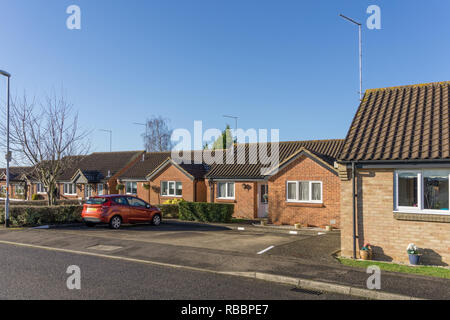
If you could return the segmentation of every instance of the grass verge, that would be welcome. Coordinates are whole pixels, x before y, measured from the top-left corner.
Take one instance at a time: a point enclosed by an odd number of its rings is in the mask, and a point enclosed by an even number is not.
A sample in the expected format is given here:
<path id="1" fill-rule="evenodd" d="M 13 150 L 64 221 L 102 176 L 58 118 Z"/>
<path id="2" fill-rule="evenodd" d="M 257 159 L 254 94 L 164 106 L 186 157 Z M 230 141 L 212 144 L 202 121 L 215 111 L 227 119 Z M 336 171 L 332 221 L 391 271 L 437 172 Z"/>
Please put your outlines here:
<path id="1" fill-rule="evenodd" d="M 354 267 L 366 268 L 373 265 L 378 266 L 381 270 L 404 273 L 421 275 L 442 278 L 446 279 L 450 279 L 450 269 L 440 267 L 426 266 L 410 266 L 398 264 L 391 263 L 387 263 L 375 261 L 367 261 L 355 260 L 346 258 L 338 257 L 339 262 L 344 265 Z"/>

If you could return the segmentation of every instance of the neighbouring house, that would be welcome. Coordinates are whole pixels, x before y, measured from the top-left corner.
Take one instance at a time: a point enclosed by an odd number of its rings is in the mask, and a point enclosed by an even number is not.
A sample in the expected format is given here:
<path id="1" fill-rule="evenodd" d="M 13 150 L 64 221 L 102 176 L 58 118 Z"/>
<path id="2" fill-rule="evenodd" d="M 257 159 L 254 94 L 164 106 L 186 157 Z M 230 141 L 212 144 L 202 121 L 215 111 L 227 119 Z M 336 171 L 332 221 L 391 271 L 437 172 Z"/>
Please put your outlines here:
<path id="1" fill-rule="evenodd" d="M 123 173 L 140 160 L 145 153 L 144 151 L 128 151 L 124 152 L 100 152 L 91 154 L 81 158 L 79 162 L 74 167 L 67 170 L 58 178 L 59 199 L 86 199 L 93 196 L 109 194 L 116 194 L 120 192 L 117 189 L 117 177 Z"/>
<path id="2" fill-rule="evenodd" d="M 10 185 L 9 196 L 11 200 L 31 200 L 31 195 L 30 186 L 28 183 L 27 177 L 33 168 L 29 167 L 9 167 L 10 173 Z M 2 168 L 0 171 L 0 198 L 6 198 L 6 168 Z"/>
<path id="3" fill-rule="evenodd" d="M 208 181 L 207 196 L 207 202 L 230 203 L 235 204 L 235 217 L 250 219 L 259 218 L 268 218 L 269 222 L 276 224 L 287 224 L 291 225 L 297 223 L 310 226 L 325 226 L 329 225 L 339 228 L 340 224 L 340 181 L 337 170 L 334 165 L 344 140 L 317 140 L 309 141 L 279 142 L 278 147 L 278 161 L 270 166 L 264 165 L 261 159 L 260 144 L 246 144 L 243 155 L 239 155 L 239 145 L 235 146 L 234 163 L 214 164 L 206 175 Z M 269 144 L 268 152 L 270 156 L 274 144 Z"/>
<path id="4" fill-rule="evenodd" d="M 159 202 L 156 197 L 151 198 L 150 185 L 146 178 L 148 174 L 154 170 L 172 154 L 169 152 L 152 152 L 143 154 L 140 159 L 131 166 L 120 175 L 119 175 L 116 182 L 124 187 L 119 193 L 124 194 L 134 195 L 150 203 L 158 204 Z"/>
<path id="5" fill-rule="evenodd" d="M 406 250 L 409 243 L 414 243 L 421 249 L 423 263 L 435 265 L 450 265 L 450 213 L 449 209 L 450 149 L 450 117 L 449 110 L 450 82 L 435 83 L 367 90 L 352 123 L 338 160 L 341 180 L 341 240 L 343 256 L 359 256 L 359 250 L 367 241 L 373 246 L 374 259 L 401 262 L 408 262 Z"/>

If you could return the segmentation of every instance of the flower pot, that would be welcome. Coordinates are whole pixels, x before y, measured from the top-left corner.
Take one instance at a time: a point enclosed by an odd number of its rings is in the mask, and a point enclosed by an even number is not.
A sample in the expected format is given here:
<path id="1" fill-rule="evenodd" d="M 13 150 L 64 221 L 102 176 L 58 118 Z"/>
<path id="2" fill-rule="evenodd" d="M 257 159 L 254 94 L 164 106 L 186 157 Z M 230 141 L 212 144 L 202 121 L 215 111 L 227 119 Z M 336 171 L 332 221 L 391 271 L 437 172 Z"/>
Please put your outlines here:
<path id="1" fill-rule="evenodd" d="M 409 254 L 409 260 L 411 265 L 419 265 L 420 261 L 420 258 L 421 256 L 417 254 Z"/>
<path id="2" fill-rule="evenodd" d="M 360 256 L 362 260 L 370 260 L 371 256 L 371 252 L 367 250 L 360 250 Z"/>

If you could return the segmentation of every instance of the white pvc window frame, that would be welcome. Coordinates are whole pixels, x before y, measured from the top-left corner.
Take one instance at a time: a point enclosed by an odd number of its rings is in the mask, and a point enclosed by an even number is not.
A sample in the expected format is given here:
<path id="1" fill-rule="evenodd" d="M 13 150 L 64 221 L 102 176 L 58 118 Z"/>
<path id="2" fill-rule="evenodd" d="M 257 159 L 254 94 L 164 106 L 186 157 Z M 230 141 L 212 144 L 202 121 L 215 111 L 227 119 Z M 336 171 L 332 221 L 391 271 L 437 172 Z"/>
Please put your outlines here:
<path id="1" fill-rule="evenodd" d="M 450 201 L 450 170 L 446 169 L 422 169 L 420 170 L 396 170 L 394 174 L 394 212 L 405 213 L 409 213 L 437 215 L 450 215 L 450 210 L 428 209 L 424 209 L 424 181 L 423 179 L 424 175 L 424 171 L 447 171 L 449 180 L 449 203 Z M 398 190 L 399 182 L 398 184 L 399 174 L 402 173 L 412 173 L 417 174 L 417 197 L 418 203 L 417 207 L 399 206 L 398 201 L 399 201 Z"/>
<path id="2" fill-rule="evenodd" d="M 72 183 L 64 183 L 63 185 L 63 189 L 64 195 L 68 195 L 73 196 L 77 195 L 77 190 L 76 184 Z M 69 186 L 71 186 L 71 192 L 67 192 L 69 191 Z"/>
<path id="3" fill-rule="evenodd" d="M 235 182 L 231 181 L 222 181 L 217 183 L 217 199 L 228 200 L 235 200 L 236 195 L 235 192 L 236 191 L 235 186 Z M 220 185 L 221 184 L 225 184 L 225 196 L 221 195 L 219 195 Z M 229 188 L 232 184 L 233 196 L 228 196 L 229 192 Z"/>
<path id="4" fill-rule="evenodd" d="M 286 202 L 293 203 L 303 203 L 322 204 L 323 202 L 323 182 L 321 181 L 304 181 L 306 180 L 295 181 L 291 180 L 286 182 Z M 300 183 L 305 183 L 305 182 L 309 183 L 309 199 L 307 200 L 300 200 Z M 320 200 L 312 200 L 312 185 L 315 184 L 320 184 Z M 288 188 L 289 184 L 295 184 L 296 188 L 295 197 L 296 195 L 295 199 L 290 199 L 289 196 L 289 190 Z"/>
<path id="5" fill-rule="evenodd" d="M 183 183 L 179 181 L 161 181 L 160 195 L 163 197 L 172 197 L 181 198 L 183 195 Z M 168 186 L 166 187 L 167 193 L 165 194 L 163 194 L 163 184 L 165 184 Z M 177 190 L 182 190 L 180 195 L 177 195 Z M 171 185 L 173 185 L 173 192 L 171 192 Z M 176 187 L 181 186 L 181 188 L 179 189 Z"/>

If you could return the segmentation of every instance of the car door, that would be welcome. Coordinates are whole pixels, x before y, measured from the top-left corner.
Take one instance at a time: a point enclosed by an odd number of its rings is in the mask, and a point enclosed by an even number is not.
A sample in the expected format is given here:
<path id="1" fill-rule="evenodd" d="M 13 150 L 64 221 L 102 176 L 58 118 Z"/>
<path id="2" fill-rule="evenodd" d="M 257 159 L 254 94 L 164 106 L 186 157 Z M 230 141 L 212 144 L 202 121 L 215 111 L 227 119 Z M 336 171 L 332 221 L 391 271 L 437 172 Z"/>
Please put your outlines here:
<path id="1" fill-rule="evenodd" d="M 127 200 L 129 204 L 130 212 L 129 217 L 130 215 L 130 220 L 132 220 L 136 222 L 147 221 L 150 219 L 149 216 L 149 211 L 146 206 L 148 205 L 144 202 L 144 201 L 134 197 L 127 197 Z"/>
<path id="2" fill-rule="evenodd" d="M 114 208 L 114 214 L 110 215 L 112 216 L 117 213 L 118 214 L 122 217 L 123 223 L 128 223 L 129 219 L 129 216 L 130 212 L 128 202 L 126 198 L 127 197 L 115 197 L 114 196 L 113 201 L 115 203 Z"/>

